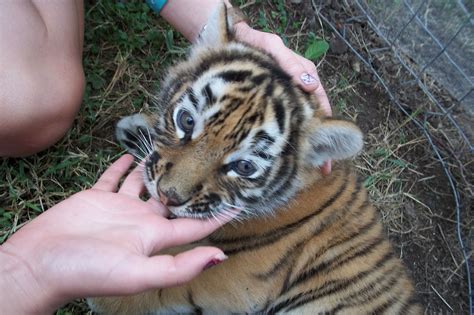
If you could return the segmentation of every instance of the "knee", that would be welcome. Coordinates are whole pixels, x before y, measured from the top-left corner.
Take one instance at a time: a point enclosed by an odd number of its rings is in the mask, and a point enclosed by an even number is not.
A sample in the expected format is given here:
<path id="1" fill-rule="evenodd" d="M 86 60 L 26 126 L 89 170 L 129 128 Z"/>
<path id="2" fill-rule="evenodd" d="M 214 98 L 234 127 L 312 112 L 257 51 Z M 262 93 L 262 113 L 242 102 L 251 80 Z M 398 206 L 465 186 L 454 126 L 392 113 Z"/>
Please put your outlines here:
<path id="1" fill-rule="evenodd" d="M 85 81 L 81 63 L 76 61 L 63 63 L 48 67 L 44 67 L 44 71 L 33 70 L 7 72 L 7 78 L 0 77 L 0 83 L 4 83 L 9 87 L 0 94 L 0 111 L 6 114 L 0 117 L 0 156 L 24 156 L 36 153 L 49 147 L 59 140 L 70 128 L 79 109 L 81 103 Z"/>

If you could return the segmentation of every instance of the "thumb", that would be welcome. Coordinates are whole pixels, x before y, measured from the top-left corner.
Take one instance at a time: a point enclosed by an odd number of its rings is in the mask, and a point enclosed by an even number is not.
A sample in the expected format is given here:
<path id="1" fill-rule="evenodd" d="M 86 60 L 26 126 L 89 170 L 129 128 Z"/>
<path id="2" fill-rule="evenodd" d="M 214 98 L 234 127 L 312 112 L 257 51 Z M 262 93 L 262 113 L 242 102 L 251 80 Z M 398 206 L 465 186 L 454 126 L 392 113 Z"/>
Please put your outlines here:
<path id="1" fill-rule="evenodd" d="M 291 75 L 295 83 L 297 83 L 301 88 L 307 92 L 312 92 L 318 89 L 322 89 L 321 83 L 317 72 L 315 64 L 311 61 L 300 56 L 295 53 L 287 48 L 279 54 L 275 56 L 277 60 L 285 71 Z"/>
<path id="2" fill-rule="evenodd" d="M 183 252 L 175 256 L 167 255 L 161 255 L 145 258 L 134 268 L 135 275 L 133 275 L 140 284 L 141 282 L 144 286 L 143 290 L 155 288 L 161 288 L 175 286 L 185 283 L 193 279 L 204 270 L 220 263 L 227 259 L 227 256 L 220 250 L 214 247 L 196 247 L 196 248 Z"/>

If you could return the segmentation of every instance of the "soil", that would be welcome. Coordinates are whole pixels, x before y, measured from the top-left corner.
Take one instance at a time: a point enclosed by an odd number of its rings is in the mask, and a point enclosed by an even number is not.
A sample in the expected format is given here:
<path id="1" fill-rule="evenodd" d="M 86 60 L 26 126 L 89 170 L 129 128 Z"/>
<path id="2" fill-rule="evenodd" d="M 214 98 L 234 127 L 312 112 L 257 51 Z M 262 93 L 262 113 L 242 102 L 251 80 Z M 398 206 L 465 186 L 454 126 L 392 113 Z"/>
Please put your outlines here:
<path id="1" fill-rule="evenodd" d="M 387 227 L 389 236 L 393 242 L 395 249 L 411 272 L 419 298 L 426 307 L 427 313 L 448 312 L 461 313 L 468 309 L 466 304 L 467 299 L 465 279 L 462 275 L 463 269 L 448 281 L 446 279 L 451 277 L 451 272 L 445 269 L 453 269 L 452 251 L 457 251 L 456 255 L 460 260 L 459 245 L 455 237 L 454 216 L 454 200 L 447 190 L 447 179 L 440 165 L 433 164 L 432 159 L 423 148 L 409 152 L 400 152 L 406 161 L 416 166 L 416 170 L 423 174 L 430 174 L 433 178 L 416 185 L 409 193 L 428 206 L 432 213 L 427 216 L 419 206 L 410 202 L 397 204 L 399 212 L 407 215 L 411 228 L 408 233 L 400 233 L 390 230 L 390 226 Z M 386 95 L 380 89 L 361 84 L 355 88 L 365 101 L 358 102 L 357 109 L 360 113 L 357 120 L 358 124 L 367 135 L 386 117 L 386 106 L 390 106 Z M 408 172 L 401 175 L 407 181 L 416 183 L 421 177 Z M 452 311 L 433 291 L 432 287 L 439 292 L 452 308 Z M 399 113 L 391 114 L 391 119 L 403 119 Z M 380 212 L 390 212 L 385 209 L 379 207 Z M 421 136 L 414 132 L 413 138 Z M 448 218 L 453 221 L 448 221 L 443 218 Z"/>
<path id="2" fill-rule="evenodd" d="M 395 250 L 411 272 L 419 299 L 425 305 L 427 313 L 468 313 L 468 291 L 464 261 L 456 231 L 456 216 L 454 195 L 442 166 L 423 132 L 392 102 L 371 71 L 362 65 L 351 51 L 342 47 L 341 42 L 320 19 L 314 10 L 310 1 L 286 1 L 286 8 L 293 20 L 306 20 L 306 26 L 298 30 L 288 29 L 287 33 L 305 34 L 312 32 L 330 42 L 330 49 L 323 60 L 317 60 L 318 71 L 336 114 L 356 121 L 366 135 L 365 153 L 355 162 L 363 177 L 368 178 L 375 172 L 387 173 L 385 180 L 368 189 L 374 203 L 380 212 Z M 462 233 L 465 241 L 473 239 L 472 182 L 473 170 L 472 155 L 448 120 L 435 116 L 427 119 L 424 126 L 431 134 L 452 174 L 461 202 L 461 219 Z M 389 50 L 382 54 L 370 56 L 375 69 L 384 79 L 407 112 L 415 118 L 418 112 L 427 113 L 435 111 L 433 105 L 417 85 L 406 86 L 409 76 Z M 381 42 L 364 21 L 345 22 L 358 13 L 352 7 L 337 1 L 318 1 L 320 13 L 329 19 L 339 29 L 355 35 L 349 38 L 354 48 L 363 53 L 370 49 L 379 47 Z M 466 131 L 472 137 L 472 119 L 458 106 L 454 116 Z M 390 157 L 408 165 L 396 171 L 384 166 L 388 158 L 377 156 L 382 148 L 390 152 Z M 453 99 L 432 80 L 430 85 L 435 96 L 446 104 L 453 104 Z M 269 1 L 259 6 L 252 6 L 251 18 L 258 9 L 269 12 L 277 10 L 276 1 Z M 300 44 L 290 41 L 290 47 Z"/>

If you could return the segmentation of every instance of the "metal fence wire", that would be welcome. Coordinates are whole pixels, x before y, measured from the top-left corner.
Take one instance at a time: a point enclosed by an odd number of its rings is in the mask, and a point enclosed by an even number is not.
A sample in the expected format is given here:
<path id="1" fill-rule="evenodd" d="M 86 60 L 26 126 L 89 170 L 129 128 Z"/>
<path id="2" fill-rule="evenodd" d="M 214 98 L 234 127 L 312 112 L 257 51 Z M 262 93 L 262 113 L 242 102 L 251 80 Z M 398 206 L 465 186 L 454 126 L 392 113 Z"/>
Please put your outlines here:
<path id="1" fill-rule="evenodd" d="M 331 16 L 326 16 L 321 9 L 323 5 L 319 1 L 313 0 L 312 5 L 319 19 L 331 28 L 370 71 L 386 92 L 392 103 L 401 111 L 408 116 L 426 138 L 435 156 L 441 165 L 448 180 L 455 204 L 457 237 L 465 263 L 470 313 L 474 314 L 470 264 L 468 250 L 461 229 L 461 216 L 470 209 L 463 209 L 458 184 L 449 167 L 452 158 L 459 154 L 459 150 L 467 151 L 468 159 L 472 159 L 474 151 L 472 139 L 472 129 L 464 130 L 473 127 L 470 123 L 474 115 L 474 20 L 473 16 L 474 2 L 465 3 L 460 0 L 409 0 L 385 1 L 355 0 L 344 4 L 354 8 L 359 14 L 342 21 Z M 346 29 L 353 21 L 364 21 L 380 38 L 380 47 L 363 50 L 353 45 L 354 40 Z M 374 66 L 378 54 L 391 51 L 408 75 L 401 77 L 398 87 L 394 87 L 386 76 Z M 417 110 L 404 103 L 400 94 L 400 85 L 406 89 L 415 88 L 423 93 L 425 98 L 433 105 L 421 115 L 413 113 Z M 446 149 L 436 138 L 430 125 L 433 117 L 444 120 L 444 128 L 450 129 L 455 135 L 456 149 Z M 438 93 L 440 88 L 447 90 L 452 98 L 448 101 Z M 467 119 L 461 122 L 456 112 L 460 110 Z"/>

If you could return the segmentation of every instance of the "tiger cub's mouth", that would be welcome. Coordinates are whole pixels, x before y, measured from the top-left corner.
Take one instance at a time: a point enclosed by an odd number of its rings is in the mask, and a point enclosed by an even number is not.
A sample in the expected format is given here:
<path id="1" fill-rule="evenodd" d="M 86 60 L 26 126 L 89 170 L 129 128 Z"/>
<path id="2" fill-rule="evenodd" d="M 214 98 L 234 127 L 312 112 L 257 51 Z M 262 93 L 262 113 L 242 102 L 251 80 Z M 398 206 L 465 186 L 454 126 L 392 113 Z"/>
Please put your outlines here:
<path id="1" fill-rule="evenodd" d="M 160 190 L 160 186 L 159 179 L 153 179 L 145 175 L 144 181 L 148 192 L 149 192 L 151 197 L 159 201 L 168 208 L 171 214 L 171 217 L 201 219 L 206 219 L 224 217 L 228 217 L 230 212 L 234 211 L 234 207 L 227 206 L 225 201 L 224 201 L 219 197 L 214 197 L 214 199 L 205 203 L 194 200 L 196 196 L 190 196 L 187 200 L 179 202 L 177 199 L 164 193 Z M 210 196 L 217 196 L 217 194 L 212 194 L 211 192 Z M 147 172 L 145 168 L 144 172 Z"/>
<path id="2" fill-rule="evenodd" d="M 167 205 L 161 201 L 164 205 L 165 204 L 171 213 L 171 218 L 175 217 L 178 218 L 189 218 L 205 220 L 204 219 L 216 218 L 219 220 L 220 217 L 224 218 L 227 217 L 232 210 L 230 207 L 226 207 L 222 205 L 216 206 L 218 207 L 209 208 L 207 211 L 197 212 L 190 211 L 188 207 L 191 206 L 191 202 L 189 202 L 189 205 L 186 204 L 178 206 L 173 206 Z"/>

